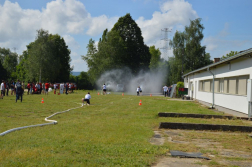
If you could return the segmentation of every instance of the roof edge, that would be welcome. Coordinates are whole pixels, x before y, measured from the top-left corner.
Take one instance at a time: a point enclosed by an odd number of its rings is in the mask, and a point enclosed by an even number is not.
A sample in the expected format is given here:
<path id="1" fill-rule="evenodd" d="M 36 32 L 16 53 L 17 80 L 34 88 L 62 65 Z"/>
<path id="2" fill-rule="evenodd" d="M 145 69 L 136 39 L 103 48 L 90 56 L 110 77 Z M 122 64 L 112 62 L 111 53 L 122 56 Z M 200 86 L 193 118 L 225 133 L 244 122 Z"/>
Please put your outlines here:
<path id="1" fill-rule="evenodd" d="M 252 53 L 252 48 L 248 49 L 243 51 L 241 51 L 237 54 L 233 56 L 227 58 L 215 63 L 209 65 L 195 70 L 188 73 L 184 75 L 181 76 L 184 77 L 185 77 L 189 75 L 197 72 L 200 71 L 216 66 L 221 64 L 232 60 L 238 58 L 247 54 Z"/>

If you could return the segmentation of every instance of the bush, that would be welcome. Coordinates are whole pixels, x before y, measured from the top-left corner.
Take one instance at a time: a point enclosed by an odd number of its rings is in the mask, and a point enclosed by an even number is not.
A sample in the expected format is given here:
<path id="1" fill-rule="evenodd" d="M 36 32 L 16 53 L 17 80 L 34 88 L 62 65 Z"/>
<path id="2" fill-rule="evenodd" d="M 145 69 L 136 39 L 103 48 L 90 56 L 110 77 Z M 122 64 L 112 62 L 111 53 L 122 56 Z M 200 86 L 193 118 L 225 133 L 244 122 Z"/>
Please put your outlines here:
<path id="1" fill-rule="evenodd" d="M 178 82 L 176 88 L 176 97 L 180 97 L 181 95 L 180 96 L 178 92 L 179 88 L 184 88 L 184 82 Z"/>

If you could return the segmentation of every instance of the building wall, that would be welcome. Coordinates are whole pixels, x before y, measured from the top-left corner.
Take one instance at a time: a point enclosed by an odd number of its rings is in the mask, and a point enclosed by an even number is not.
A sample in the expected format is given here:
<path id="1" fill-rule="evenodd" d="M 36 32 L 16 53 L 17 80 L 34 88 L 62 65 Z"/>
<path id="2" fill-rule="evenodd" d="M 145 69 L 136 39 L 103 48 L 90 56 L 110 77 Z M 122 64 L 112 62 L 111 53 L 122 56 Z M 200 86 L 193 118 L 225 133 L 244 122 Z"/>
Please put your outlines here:
<path id="1" fill-rule="evenodd" d="M 252 79 L 252 58 L 239 58 L 239 59 L 232 61 L 228 63 L 222 64 L 214 68 L 211 68 L 210 71 L 215 74 L 215 79 L 220 78 L 231 77 L 235 77 L 239 76 L 248 75 L 248 79 Z M 192 74 L 184 78 L 185 87 L 187 87 L 189 96 L 195 99 L 212 104 L 213 100 L 213 94 L 211 89 L 211 92 L 199 91 L 199 85 L 200 81 L 205 80 L 212 80 L 213 76 L 209 71 L 205 70 L 197 73 Z M 228 109 L 237 111 L 243 113 L 248 114 L 248 106 L 247 95 L 237 95 L 226 93 L 216 93 L 215 91 L 214 96 L 214 104 Z"/>

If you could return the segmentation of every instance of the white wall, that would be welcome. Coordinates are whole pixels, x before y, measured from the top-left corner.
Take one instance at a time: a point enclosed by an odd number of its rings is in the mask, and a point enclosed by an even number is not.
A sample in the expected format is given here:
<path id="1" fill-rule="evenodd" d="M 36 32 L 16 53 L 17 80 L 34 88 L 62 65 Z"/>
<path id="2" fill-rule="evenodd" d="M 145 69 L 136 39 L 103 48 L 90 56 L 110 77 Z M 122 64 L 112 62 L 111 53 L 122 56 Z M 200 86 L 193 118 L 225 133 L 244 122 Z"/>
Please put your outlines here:
<path id="1" fill-rule="evenodd" d="M 240 58 L 237 60 L 231 61 L 230 64 L 225 63 L 225 64 L 218 65 L 218 66 L 214 68 L 210 68 L 210 69 L 215 76 L 215 78 L 219 78 L 236 76 L 245 75 L 249 75 L 249 78 L 252 79 L 252 58 Z M 200 71 L 200 73 L 199 73 L 192 74 L 184 78 L 188 77 L 188 85 L 186 82 L 185 87 L 189 88 L 188 89 L 188 93 L 190 97 L 196 97 L 197 100 L 199 100 L 213 104 L 213 96 L 212 92 L 206 92 L 198 91 L 199 84 L 199 80 L 213 79 L 213 77 L 211 73 L 205 70 L 204 71 Z M 248 114 L 248 105 L 247 96 L 218 93 L 214 93 L 214 101 L 215 105 L 216 105 L 226 108 Z M 191 85 L 192 81 L 194 85 L 194 90 L 192 95 Z M 186 81 L 187 79 L 183 80 Z"/>

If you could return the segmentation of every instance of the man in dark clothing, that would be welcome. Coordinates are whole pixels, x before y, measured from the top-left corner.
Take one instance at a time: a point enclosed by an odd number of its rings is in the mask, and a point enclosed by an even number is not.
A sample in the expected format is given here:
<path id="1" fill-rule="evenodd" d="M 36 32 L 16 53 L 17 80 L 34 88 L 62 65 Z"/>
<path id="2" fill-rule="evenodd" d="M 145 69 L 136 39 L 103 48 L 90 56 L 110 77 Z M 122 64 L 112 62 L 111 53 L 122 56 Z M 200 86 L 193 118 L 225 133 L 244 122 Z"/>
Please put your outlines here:
<path id="1" fill-rule="evenodd" d="M 19 96 L 21 98 L 21 102 L 22 102 L 22 98 L 23 92 L 22 86 L 19 80 L 18 79 L 15 85 L 16 93 L 16 103 L 18 99 L 19 101 Z"/>
<path id="2" fill-rule="evenodd" d="M 68 83 L 65 84 L 66 90 L 66 96 L 68 93 L 68 85 L 69 87 Z"/>

